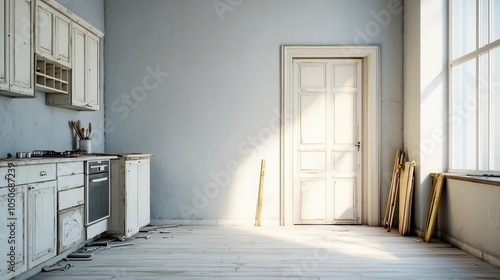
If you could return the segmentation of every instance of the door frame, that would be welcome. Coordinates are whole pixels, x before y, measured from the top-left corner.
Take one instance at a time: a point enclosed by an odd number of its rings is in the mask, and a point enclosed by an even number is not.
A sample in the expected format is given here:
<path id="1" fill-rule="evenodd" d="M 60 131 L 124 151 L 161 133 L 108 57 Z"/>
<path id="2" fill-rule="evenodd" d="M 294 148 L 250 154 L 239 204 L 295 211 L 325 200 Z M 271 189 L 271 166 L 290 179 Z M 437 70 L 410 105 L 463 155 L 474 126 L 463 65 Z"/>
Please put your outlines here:
<path id="1" fill-rule="evenodd" d="M 361 222 L 370 226 L 380 226 L 380 220 L 380 114 L 380 54 L 378 46 L 305 46 L 281 45 L 281 137 L 280 220 L 280 224 L 285 226 L 293 224 L 293 127 L 293 60 L 301 58 L 362 58 L 363 87 L 362 98 L 362 115 L 361 119 L 362 127 L 362 137 L 361 142 L 362 148 L 362 167 Z"/>

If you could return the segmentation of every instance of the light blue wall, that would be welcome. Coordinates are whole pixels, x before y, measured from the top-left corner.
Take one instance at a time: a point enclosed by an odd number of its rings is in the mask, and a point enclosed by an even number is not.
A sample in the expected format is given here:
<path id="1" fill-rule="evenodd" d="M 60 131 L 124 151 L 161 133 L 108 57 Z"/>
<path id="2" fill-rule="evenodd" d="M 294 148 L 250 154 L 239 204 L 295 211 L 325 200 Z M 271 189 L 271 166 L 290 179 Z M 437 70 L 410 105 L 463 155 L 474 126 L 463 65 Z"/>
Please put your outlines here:
<path id="1" fill-rule="evenodd" d="M 104 119 L 104 110 L 97 112 L 80 112 L 71 110 L 45 106 L 45 94 L 37 92 L 34 99 L 16 99 L 0 96 L 0 158 L 6 157 L 7 153 L 14 153 L 20 151 L 32 151 L 36 149 L 46 149 L 60 151 L 69 150 L 74 148 L 73 143 L 72 132 L 69 125 L 69 120 L 76 120 L 80 119 L 86 125 L 92 121 L 94 128 L 96 126 L 93 147 L 94 152 L 104 152 L 104 129 L 97 129 L 99 125 Z M 80 0 L 61 0 L 59 2 L 84 19 L 99 29 L 104 31 L 104 4 L 103 0 L 82 1 Z M 104 79 L 104 70 L 100 77 Z"/>
<path id="2" fill-rule="evenodd" d="M 222 0 L 208 1 L 178 0 L 160 1 L 106 0 L 106 86 L 106 116 L 108 128 L 106 135 L 106 151 L 113 152 L 135 151 L 153 153 L 151 175 L 152 219 L 158 222 L 176 221 L 180 223 L 219 224 L 251 224 L 255 218 L 261 158 L 267 159 L 263 214 L 264 223 L 278 224 L 280 201 L 280 138 L 275 123 L 280 106 L 280 45 L 337 45 L 344 44 L 377 45 L 381 46 L 382 138 L 382 203 L 385 207 L 395 149 L 402 147 L 402 55 L 402 13 L 388 14 L 388 5 L 397 5 L 398 1 L 380 0 L 321 0 L 234 1 Z M 150 74 L 151 69 L 169 73 L 155 78 Z"/>

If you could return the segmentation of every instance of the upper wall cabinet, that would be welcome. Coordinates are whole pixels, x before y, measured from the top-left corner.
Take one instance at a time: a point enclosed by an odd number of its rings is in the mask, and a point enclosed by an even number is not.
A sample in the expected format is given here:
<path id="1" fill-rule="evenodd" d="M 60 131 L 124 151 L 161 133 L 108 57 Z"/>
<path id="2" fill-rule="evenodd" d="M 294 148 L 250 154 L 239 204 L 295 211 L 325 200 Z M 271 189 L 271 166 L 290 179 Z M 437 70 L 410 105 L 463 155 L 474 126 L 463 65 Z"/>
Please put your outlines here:
<path id="1" fill-rule="evenodd" d="M 0 94 L 15 97 L 34 97 L 34 86 L 33 35 L 33 16 L 34 4 L 32 0 L 0 0 Z"/>
<path id="2" fill-rule="evenodd" d="M 46 3 L 42 1 L 38 1 L 36 7 L 36 20 L 35 24 L 36 28 L 36 46 L 35 51 L 39 57 L 46 59 L 50 61 L 59 63 L 63 66 L 70 68 L 71 67 L 70 54 L 70 42 L 71 20 L 66 16 L 52 8 Z"/>
<path id="3" fill-rule="evenodd" d="M 99 110 L 100 90 L 100 38 L 104 34 L 53 0 L 38 0 L 36 12 L 36 61 L 37 65 L 36 72 L 36 78 L 37 90 L 47 93 L 46 98 L 47 105 L 72 109 L 94 111 Z"/>

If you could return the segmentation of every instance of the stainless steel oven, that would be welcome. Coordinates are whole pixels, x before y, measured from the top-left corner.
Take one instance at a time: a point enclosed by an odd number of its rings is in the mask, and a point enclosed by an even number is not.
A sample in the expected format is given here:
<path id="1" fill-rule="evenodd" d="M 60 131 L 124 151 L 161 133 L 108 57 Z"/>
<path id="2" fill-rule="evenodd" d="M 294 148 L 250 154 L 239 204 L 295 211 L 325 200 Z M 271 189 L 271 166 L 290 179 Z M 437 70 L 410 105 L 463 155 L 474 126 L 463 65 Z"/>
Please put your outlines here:
<path id="1" fill-rule="evenodd" d="M 86 182 L 85 196 L 86 202 L 85 206 L 86 218 L 85 226 L 91 225 L 109 217 L 110 213 L 110 197 L 109 160 L 103 160 L 99 161 L 86 161 L 86 172 L 85 176 Z"/>

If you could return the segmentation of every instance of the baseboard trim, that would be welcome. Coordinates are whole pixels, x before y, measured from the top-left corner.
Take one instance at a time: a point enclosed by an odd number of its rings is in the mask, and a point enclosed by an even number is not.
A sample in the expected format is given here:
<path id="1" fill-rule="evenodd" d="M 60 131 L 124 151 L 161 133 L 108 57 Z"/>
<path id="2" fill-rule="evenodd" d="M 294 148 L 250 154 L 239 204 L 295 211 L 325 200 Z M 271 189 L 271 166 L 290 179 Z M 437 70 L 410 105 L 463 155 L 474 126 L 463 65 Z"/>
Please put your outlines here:
<path id="1" fill-rule="evenodd" d="M 442 233 L 442 239 L 452 245 L 468 253 L 489 263 L 498 267 L 500 267 L 500 258 L 485 252 L 481 250 L 463 242 L 459 240 L 444 233 Z"/>
<path id="2" fill-rule="evenodd" d="M 181 226 L 255 226 L 255 220 L 241 220 L 239 219 L 235 220 L 229 219 L 151 219 L 150 224 L 155 225 L 168 225 L 173 224 Z M 273 219 L 268 219 L 261 222 L 262 226 L 279 226 L 280 224 L 279 218 L 275 220 Z"/>

